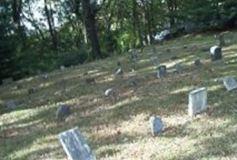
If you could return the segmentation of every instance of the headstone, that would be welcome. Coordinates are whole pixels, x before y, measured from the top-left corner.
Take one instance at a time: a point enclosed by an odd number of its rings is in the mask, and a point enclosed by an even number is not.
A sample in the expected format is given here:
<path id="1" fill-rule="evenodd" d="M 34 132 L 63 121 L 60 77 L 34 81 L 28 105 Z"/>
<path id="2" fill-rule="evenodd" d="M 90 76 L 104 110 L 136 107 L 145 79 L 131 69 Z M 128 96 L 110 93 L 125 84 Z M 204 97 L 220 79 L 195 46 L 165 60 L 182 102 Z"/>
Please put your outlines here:
<path id="1" fill-rule="evenodd" d="M 183 68 L 180 63 L 176 64 L 175 65 L 175 72 L 178 73 L 182 73 Z"/>
<path id="2" fill-rule="evenodd" d="M 15 103 L 17 102 L 13 100 L 10 100 L 6 102 L 5 105 L 8 110 L 12 110 L 17 108 L 19 106 Z"/>
<path id="3" fill-rule="evenodd" d="M 3 79 L 2 82 L 3 85 L 7 85 L 13 83 L 13 78 L 11 77 L 9 78 Z"/>
<path id="4" fill-rule="evenodd" d="M 105 91 L 105 96 L 108 96 L 106 97 L 114 95 L 115 92 L 113 88 L 110 88 Z"/>
<path id="5" fill-rule="evenodd" d="M 123 71 L 121 67 L 120 67 L 116 69 L 114 74 L 117 75 L 121 75 L 119 76 L 123 75 Z"/>
<path id="6" fill-rule="evenodd" d="M 56 118 L 58 121 L 62 121 L 66 119 L 71 113 L 70 107 L 66 105 L 63 105 L 59 106 L 56 112 Z"/>
<path id="7" fill-rule="evenodd" d="M 161 32 L 156 34 L 154 38 L 155 40 L 156 41 L 161 42 L 165 40 L 169 40 L 171 38 L 171 34 L 170 30 L 166 29 L 162 31 Z"/>
<path id="8" fill-rule="evenodd" d="M 210 48 L 210 52 L 212 61 L 218 60 L 222 59 L 222 48 L 219 46 L 214 46 Z"/>
<path id="9" fill-rule="evenodd" d="M 233 91 L 231 90 L 237 89 L 237 81 L 232 77 L 227 77 L 223 79 L 223 83 L 226 88 L 228 91 Z"/>
<path id="10" fill-rule="evenodd" d="M 85 138 L 84 138 L 80 132 L 77 127 L 64 132 L 63 132 L 59 134 L 59 139 L 61 144 L 69 159 L 70 160 L 96 160 L 96 158 L 92 151 L 86 142 Z"/>
<path id="11" fill-rule="evenodd" d="M 149 58 L 151 59 L 150 60 L 153 66 L 159 66 L 159 61 L 157 56 L 153 56 Z"/>
<path id="12" fill-rule="evenodd" d="M 226 42 L 225 44 L 224 35 L 225 34 L 220 34 L 217 36 L 216 34 L 215 39 L 216 37 L 218 41 L 218 45 L 221 47 L 225 46 Z"/>
<path id="13" fill-rule="evenodd" d="M 166 66 L 164 65 L 160 66 L 158 68 L 157 74 L 157 78 L 161 78 L 165 77 L 167 73 L 166 68 Z"/>
<path id="14" fill-rule="evenodd" d="M 35 87 L 31 87 L 33 88 L 28 89 L 28 94 L 30 95 L 36 92 L 37 89 Z"/>
<path id="15" fill-rule="evenodd" d="M 160 117 L 155 116 L 151 116 L 153 117 L 150 117 L 149 121 L 151 129 L 151 132 L 153 136 L 157 136 L 159 134 L 163 131 L 164 125 Z"/>
<path id="16" fill-rule="evenodd" d="M 43 74 L 42 77 L 45 81 L 46 80 L 49 78 L 48 74 Z"/>
<path id="17" fill-rule="evenodd" d="M 189 93 L 189 97 L 188 112 L 189 116 L 195 116 L 197 114 L 202 112 L 207 109 L 207 90 L 204 86 L 203 88 L 201 88 L 194 90 Z"/>
<path id="18" fill-rule="evenodd" d="M 202 64 L 200 59 L 196 59 L 194 62 L 194 65 L 197 66 L 201 66 Z"/>
<path id="19" fill-rule="evenodd" d="M 65 66 L 61 65 L 63 66 L 60 66 L 60 70 L 63 71 L 65 70 Z"/>
<path id="20" fill-rule="evenodd" d="M 95 78 L 86 78 L 85 80 L 87 84 L 95 84 L 96 82 Z"/>

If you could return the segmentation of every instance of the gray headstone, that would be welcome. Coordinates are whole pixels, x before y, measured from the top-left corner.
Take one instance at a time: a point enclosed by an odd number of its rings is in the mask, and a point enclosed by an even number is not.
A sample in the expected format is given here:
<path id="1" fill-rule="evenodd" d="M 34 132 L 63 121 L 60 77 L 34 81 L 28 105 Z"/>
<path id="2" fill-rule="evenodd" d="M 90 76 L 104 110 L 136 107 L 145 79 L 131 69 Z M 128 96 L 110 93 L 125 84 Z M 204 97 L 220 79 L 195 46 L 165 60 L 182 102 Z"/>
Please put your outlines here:
<path id="1" fill-rule="evenodd" d="M 159 134 L 163 131 L 164 125 L 160 117 L 152 116 L 151 118 L 150 116 L 149 123 L 150 123 L 151 131 L 152 135 L 155 136 Z"/>
<path id="2" fill-rule="evenodd" d="M 231 90 L 237 89 L 237 81 L 232 77 L 227 77 L 223 79 L 223 83 L 226 88 L 228 91 L 233 91 Z"/>
<path id="3" fill-rule="evenodd" d="M 59 139 L 63 147 L 63 148 L 67 155 L 69 159 L 70 160 L 96 160 L 96 158 L 92 151 L 86 142 L 85 139 L 80 132 L 77 127 L 64 132 L 63 132 L 59 134 Z"/>
<path id="4" fill-rule="evenodd" d="M 159 66 L 159 61 L 157 56 L 153 56 L 149 58 L 151 59 L 150 60 L 153 66 Z"/>
<path id="5" fill-rule="evenodd" d="M 197 67 L 202 65 L 201 60 L 200 59 L 196 59 L 194 62 L 194 65 L 197 66 Z"/>
<path id="6" fill-rule="evenodd" d="M 222 59 L 222 48 L 219 46 L 214 46 L 210 48 L 210 53 L 212 61 L 218 60 Z"/>
<path id="7" fill-rule="evenodd" d="M 33 88 L 28 89 L 28 94 L 31 95 L 31 94 L 36 93 L 37 89 L 35 87 L 31 87 Z"/>
<path id="8" fill-rule="evenodd" d="M 115 93 L 113 92 L 115 92 L 113 88 L 110 88 L 105 91 L 105 96 L 108 96 L 106 97 L 111 96 Z"/>
<path id="9" fill-rule="evenodd" d="M 57 110 L 56 113 L 56 118 L 58 121 L 62 121 L 66 119 L 71 113 L 70 107 L 66 105 L 60 105 Z"/>
<path id="10" fill-rule="evenodd" d="M 17 101 L 11 100 L 10 100 L 6 102 L 5 105 L 7 109 L 12 110 L 17 108 L 18 106 L 16 102 Z"/>
<path id="11" fill-rule="evenodd" d="M 121 75 L 123 75 L 123 71 L 121 67 L 120 67 L 116 69 L 114 74 L 117 75 L 123 76 Z"/>
<path id="12" fill-rule="evenodd" d="M 157 74 L 157 78 L 162 78 L 166 76 L 167 74 L 166 66 L 164 65 L 160 66 L 158 68 Z"/>
<path id="13" fill-rule="evenodd" d="M 189 97 L 188 112 L 189 116 L 195 116 L 195 115 L 204 111 L 207 109 L 207 90 L 204 86 L 203 88 L 201 88 L 194 90 L 189 93 Z"/>
<path id="14" fill-rule="evenodd" d="M 63 71 L 65 70 L 65 66 L 61 65 L 63 66 L 60 66 L 60 70 Z"/>
<path id="15" fill-rule="evenodd" d="M 175 72 L 178 73 L 182 73 L 183 69 L 183 68 L 180 63 L 176 64 L 175 65 Z"/>
<path id="16" fill-rule="evenodd" d="M 10 77 L 10 78 L 3 79 L 2 82 L 3 85 L 7 85 L 13 83 L 13 78 Z"/>

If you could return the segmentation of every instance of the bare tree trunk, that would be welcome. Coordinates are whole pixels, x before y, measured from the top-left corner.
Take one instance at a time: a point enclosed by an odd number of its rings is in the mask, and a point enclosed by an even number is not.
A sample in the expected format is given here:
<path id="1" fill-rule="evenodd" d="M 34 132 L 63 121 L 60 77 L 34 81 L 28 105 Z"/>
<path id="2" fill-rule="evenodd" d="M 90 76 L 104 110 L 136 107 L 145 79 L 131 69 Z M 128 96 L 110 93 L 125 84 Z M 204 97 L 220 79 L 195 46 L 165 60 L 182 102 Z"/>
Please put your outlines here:
<path id="1" fill-rule="evenodd" d="M 95 14 L 95 10 L 89 0 L 82 0 L 82 5 L 84 17 L 84 21 L 88 38 L 90 40 L 92 47 L 92 52 L 93 58 L 100 58 L 102 57 L 100 49 L 99 41 L 98 39 L 96 23 Z"/>
<path id="2" fill-rule="evenodd" d="M 56 51 L 58 48 L 58 44 L 57 37 L 56 33 L 57 34 L 54 28 L 54 26 L 52 11 L 50 11 L 51 9 L 49 11 L 47 4 L 47 0 L 44 0 L 44 8 L 48 24 L 49 28 L 49 31 L 51 36 L 53 47 Z"/>

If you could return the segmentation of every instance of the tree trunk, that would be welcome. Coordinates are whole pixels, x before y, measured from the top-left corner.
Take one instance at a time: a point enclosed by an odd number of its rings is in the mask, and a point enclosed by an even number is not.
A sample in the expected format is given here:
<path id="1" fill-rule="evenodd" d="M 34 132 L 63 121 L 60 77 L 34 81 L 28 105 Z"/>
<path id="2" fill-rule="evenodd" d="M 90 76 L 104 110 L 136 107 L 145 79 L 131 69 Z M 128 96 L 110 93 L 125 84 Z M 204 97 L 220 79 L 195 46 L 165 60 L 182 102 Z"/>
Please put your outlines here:
<path id="1" fill-rule="evenodd" d="M 90 40 L 92 47 L 92 54 L 93 58 L 101 58 L 102 56 L 101 54 L 99 42 L 97 33 L 96 24 L 95 14 L 95 10 L 89 0 L 82 0 L 82 5 L 84 17 L 84 21 L 88 38 Z"/>
<path id="2" fill-rule="evenodd" d="M 48 8 L 47 4 L 47 0 L 44 0 L 44 8 L 47 20 L 47 22 L 49 27 L 49 31 L 51 36 L 53 47 L 56 51 L 58 48 L 58 44 L 57 40 L 56 31 L 54 29 L 54 24 L 53 20 L 52 13 Z"/>

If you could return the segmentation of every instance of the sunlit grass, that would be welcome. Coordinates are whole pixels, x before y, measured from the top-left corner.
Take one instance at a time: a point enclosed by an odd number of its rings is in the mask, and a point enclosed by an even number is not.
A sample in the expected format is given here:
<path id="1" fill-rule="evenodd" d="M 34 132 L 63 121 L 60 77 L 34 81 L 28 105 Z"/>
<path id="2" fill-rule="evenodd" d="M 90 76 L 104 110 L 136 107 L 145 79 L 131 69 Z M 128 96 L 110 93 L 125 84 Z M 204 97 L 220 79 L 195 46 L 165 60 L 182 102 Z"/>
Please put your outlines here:
<path id="1" fill-rule="evenodd" d="M 139 59 L 136 70 L 132 71 L 128 56 L 117 56 L 79 66 L 68 68 L 63 71 L 58 70 L 48 74 L 48 79 L 43 79 L 42 76 L 31 77 L 6 86 L 0 86 L 0 105 L 2 113 L 0 117 L 0 159 L 7 160 L 36 160 L 65 160 L 66 156 L 57 138 L 58 133 L 77 126 L 87 139 L 89 144 L 95 153 L 98 159 L 104 159 L 117 160 L 122 159 L 133 160 L 146 159 L 144 160 L 171 159 L 234 159 L 237 155 L 237 139 L 236 135 L 237 129 L 237 109 L 236 92 L 227 92 L 220 78 L 227 76 L 237 77 L 237 64 L 235 60 L 237 49 L 236 43 L 223 48 L 223 60 L 218 62 L 211 62 L 207 49 L 211 46 L 216 44 L 212 34 L 208 35 L 202 34 L 200 35 L 189 35 L 166 42 L 162 45 L 156 45 L 157 53 L 152 53 L 158 57 L 160 63 L 167 66 L 168 74 L 165 79 L 156 79 L 156 66 L 152 66 L 149 55 L 152 51 L 152 46 L 145 47 L 143 52 L 139 54 Z M 188 107 L 188 92 L 199 87 L 208 87 L 208 110 L 204 113 L 193 118 L 189 117 L 187 113 Z M 152 115 L 157 115 L 161 117 L 165 125 L 164 133 L 157 137 L 151 137 L 148 118 Z M 73 113 L 64 122 L 58 123 L 55 117 L 56 108 L 62 104 L 69 104 Z M 11 99 L 21 101 L 21 107 L 11 111 L 4 109 L 4 103 Z M 112 87 L 116 88 L 119 96 L 116 102 L 104 96 L 104 91 Z M 114 76 L 113 73 L 117 65 L 118 59 L 122 64 L 125 73 L 123 78 Z M 182 64 L 183 70 L 181 74 L 173 73 L 176 62 Z M 193 61 L 200 58 L 203 64 L 201 67 L 194 67 Z M 38 90 L 29 96 L 27 90 L 35 86 Z M 96 84 L 86 83 L 86 78 L 95 78 Z M 131 87 L 128 83 L 130 79 L 136 80 L 137 85 Z M 16 84 L 22 84 L 22 89 L 16 89 Z M 231 32 L 227 34 L 237 34 Z"/>

